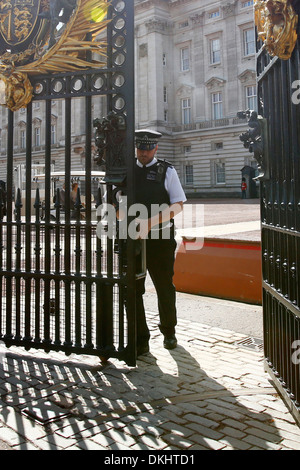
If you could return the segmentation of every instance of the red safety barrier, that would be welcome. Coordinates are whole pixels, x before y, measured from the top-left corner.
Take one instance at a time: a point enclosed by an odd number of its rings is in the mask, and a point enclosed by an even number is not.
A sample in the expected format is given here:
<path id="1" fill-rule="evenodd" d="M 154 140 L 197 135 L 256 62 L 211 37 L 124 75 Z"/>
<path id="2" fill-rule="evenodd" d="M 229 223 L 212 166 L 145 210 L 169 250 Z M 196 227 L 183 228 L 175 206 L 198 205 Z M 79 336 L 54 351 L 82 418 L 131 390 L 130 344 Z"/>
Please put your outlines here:
<path id="1" fill-rule="evenodd" d="M 178 248 L 175 263 L 174 283 L 177 291 L 196 294 L 241 301 L 248 303 L 262 304 L 262 272 L 261 249 L 260 242 L 222 239 L 205 239 L 204 243 L 183 239 Z"/>

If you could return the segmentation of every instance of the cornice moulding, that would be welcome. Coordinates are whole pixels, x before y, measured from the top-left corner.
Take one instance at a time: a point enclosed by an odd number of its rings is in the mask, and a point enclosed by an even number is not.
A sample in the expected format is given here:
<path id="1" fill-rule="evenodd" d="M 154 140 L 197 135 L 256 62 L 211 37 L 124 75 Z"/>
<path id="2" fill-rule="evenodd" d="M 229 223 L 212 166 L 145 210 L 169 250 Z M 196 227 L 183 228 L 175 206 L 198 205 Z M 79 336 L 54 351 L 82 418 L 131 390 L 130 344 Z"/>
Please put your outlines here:
<path id="1" fill-rule="evenodd" d="M 211 89 L 215 87 L 222 87 L 226 82 L 226 80 L 222 78 L 218 77 L 211 77 L 210 79 L 205 82 L 205 86 L 209 89 Z"/>
<path id="2" fill-rule="evenodd" d="M 173 23 L 171 23 L 163 19 L 158 18 L 154 18 L 145 23 L 145 25 L 148 31 L 148 33 L 154 32 L 158 32 L 163 33 L 161 32 L 168 33 L 173 27 Z"/>
<path id="3" fill-rule="evenodd" d="M 238 75 L 238 79 L 242 82 L 247 82 L 245 81 L 256 79 L 256 72 L 255 70 L 247 69 Z"/>

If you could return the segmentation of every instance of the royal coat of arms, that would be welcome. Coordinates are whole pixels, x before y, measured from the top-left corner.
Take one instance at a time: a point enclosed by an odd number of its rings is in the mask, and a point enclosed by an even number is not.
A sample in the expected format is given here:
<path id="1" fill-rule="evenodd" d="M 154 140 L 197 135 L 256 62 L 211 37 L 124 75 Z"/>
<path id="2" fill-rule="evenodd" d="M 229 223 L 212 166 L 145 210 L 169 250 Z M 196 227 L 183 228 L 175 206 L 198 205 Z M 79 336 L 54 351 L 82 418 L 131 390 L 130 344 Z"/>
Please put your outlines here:
<path id="1" fill-rule="evenodd" d="M 50 8 L 47 2 L 39 0 L 35 1 L 31 0 L 12 0 L 8 1 L 0 1 L 0 16 L 1 20 L 0 27 L 1 38 L 0 42 L 1 48 L 0 52 L 3 60 L 8 60 L 8 50 L 15 56 L 15 60 L 21 59 L 23 53 L 26 49 L 26 54 L 27 56 L 33 53 L 34 49 L 34 44 L 45 23 L 41 16 L 44 13 Z"/>
<path id="2" fill-rule="evenodd" d="M 0 88 L 1 104 L 8 107 L 14 111 L 27 105 L 32 100 L 32 89 L 29 77 L 33 74 L 48 73 L 77 70 L 103 66 L 103 58 L 106 54 L 106 44 L 102 41 L 97 40 L 97 36 L 107 25 L 106 15 L 109 4 L 108 0 L 8 0 L 10 1 L 0 0 Z M 97 54 L 97 59 L 92 61 L 85 59 L 87 51 Z M 87 33 L 91 34 L 87 41 Z"/>

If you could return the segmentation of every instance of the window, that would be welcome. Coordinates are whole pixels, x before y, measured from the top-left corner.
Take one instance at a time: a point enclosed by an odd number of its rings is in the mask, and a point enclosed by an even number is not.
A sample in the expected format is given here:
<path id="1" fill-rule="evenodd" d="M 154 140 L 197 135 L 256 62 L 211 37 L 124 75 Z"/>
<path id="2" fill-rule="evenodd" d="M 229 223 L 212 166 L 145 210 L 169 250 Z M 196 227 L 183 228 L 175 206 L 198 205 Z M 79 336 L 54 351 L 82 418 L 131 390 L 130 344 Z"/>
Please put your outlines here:
<path id="1" fill-rule="evenodd" d="M 37 147 L 41 145 L 40 142 L 40 128 L 38 127 L 37 126 L 34 130 L 34 145 Z"/>
<path id="2" fill-rule="evenodd" d="M 182 49 L 181 50 L 181 71 L 188 71 L 190 68 L 190 57 L 189 48 L 184 48 Z"/>
<path id="3" fill-rule="evenodd" d="M 218 38 L 216 39 L 212 39 L 210 42 L 210 63 L 212 64 L 219 63 L 221 62 L 220 39 Z"/>
<path id="4" fill-rule="evenodd" d="M 187 158 L 190 154 L 191 152 L 191 147 L 190 145 L 188 146 L 184 146 L 184 154 Z"/>
<path id="5" fill-rule="evenodd" d="M 186 185 L 193 184 L 194 179 L 193 176 L 193 165 L 186 165 L 185 168 L 185 183 Z"/>
<path id="6" fill-rule="evenodd" d="M 168 120 L 168 111 L 166 110 L 164 110 L 164 121 L 167 122 Z"/>
<path id="7" fill-rule="evenodd" d="M 20 147 L 21 149 L 25 149 L 26 145 L 26 131 L 23 129 L 21 129 L 20 134 Z"/>
<path id="8" fill-rule="evenodd" d="M 189 26 L 189 24 L 188 20 L 186 20 L 180 23 L 179 24 L 179 28 L 181 29 Z"/>
<path id="9" fill-rule="evenodd" d="M 215 10 L 217 11 L 210 12 L 208 16 L 209 16 L 210 19 L 219 17 L 220 16 L 220 12 L 219 10 Z"/>
<path id="10" fill-rule="evenodd" d="M 56 125 L 51 125 L 51 144 L 55 144 L 56 142 Z"/>
<path id="11" fill-rule="evenodd" d="M 212 96 L 212 116 L 214 120 L 215 120 L 219 119 L 223 117 L 222 102 L 222 95 L 219 91 L 218 93 L 213 93 Z"/>
<path id="12" fill-rule="evenodd" d="M 257 97 L 256 86 L 254 85 L 252 86 L 247 86 L 246 89 L 246 105 L 247 109 L 253 110 L 257 111 Z"/>
<path id="13" fill-rule="evenodd" d="M 225 184 L 225 163 L 223 162 L 216 162 L 215 165 L 215 172 L 216 184 Z"/>
<path id="14" fill-rule="evenodd" d="M 253 0 L 249 0 L 247 1 L 243 1 L 242 4 L 242 8 L 246 8 L 252 6 L 253 4 Z"/>
<path id="15" fill-rule="evenodd" d="M 244 31 L 244 55 L 247 56 L 253 54 L 255 54 L 255 32 L 253 28 L 249 29 Z"/>
<path id="16" fill-rule="evenodd" d="M 219 150 L 223 149 L 223 142 L 212 142 L 211 147 L 212 150 Z"/>
<path id="17" fill-rule="evenodd" d="M 182 110 L 182 124 L 190 124 L 191 122 L 191 102 L 190 98 L 186 98 L 181 100 Z"/>
<path id="18" fill-rule="evenodd" d="M 163 67 L 164 65 L 165 67 L 167 63 L 166 54 L 167 53 L 163 53 L 162 58 Z"/>
<path id="19" fill-rule="evenodd" d="M 163 99 L 164 103 L 167 103 L 167 88 L 168 87 L 164 86 L 163 91 Z"/>

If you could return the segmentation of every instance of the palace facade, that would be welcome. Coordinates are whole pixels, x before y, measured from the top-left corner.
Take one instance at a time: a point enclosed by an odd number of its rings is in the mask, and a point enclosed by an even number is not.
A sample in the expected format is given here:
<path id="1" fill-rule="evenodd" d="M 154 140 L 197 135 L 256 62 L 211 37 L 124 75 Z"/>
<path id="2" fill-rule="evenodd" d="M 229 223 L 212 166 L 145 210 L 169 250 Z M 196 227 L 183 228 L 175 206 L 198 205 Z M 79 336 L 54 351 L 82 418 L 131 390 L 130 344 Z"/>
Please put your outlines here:
<path id="1" fill-rule="evenodd" d="M 169 160 L 176 168 L 188 197 L 240 197 L 241 171 L 244 167 L 257 167 L 253 157 L 243 146 L 238 136 L 247 129 L 247 122 L 236 117 L 238 111 L 256 108 L 255 36 L 254 24 L 253 0 L 135 0 L 135 100 L 136 128 L 152 128 L 163 133 L 159 148 L 159 157 Z M 51 138 L 53 167 L 55 171 L 63 170 L 64 154 L 64 110 L 61 102 L 53 100 L 52 105 Z M 84 168 L 85 121 L 80 119 L 86 104 L 79 98 L 72 109 L 72 171 Z M 43 102 L 35 101 L 33 105 L 33 172 L 43 172 L 45 132 L 43 124 L 45 111 Z M 17 186 L 22 188 L 22 168 L 25 163 L 26 125 L 26 110 L 22 109 L 14 113 L 15 138 L 14 149 Z M 6 151 L 6 130 L 7 110 L 0 107 L 0 172 L 5 171 Z M 93 118 L 105 116 L 105 98 L 93 99 Z M 0 179 L 4 179 L 4 175 L 0 174 Z"/>

